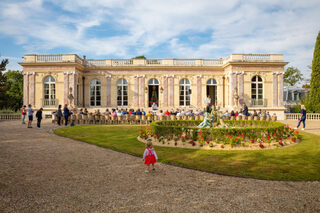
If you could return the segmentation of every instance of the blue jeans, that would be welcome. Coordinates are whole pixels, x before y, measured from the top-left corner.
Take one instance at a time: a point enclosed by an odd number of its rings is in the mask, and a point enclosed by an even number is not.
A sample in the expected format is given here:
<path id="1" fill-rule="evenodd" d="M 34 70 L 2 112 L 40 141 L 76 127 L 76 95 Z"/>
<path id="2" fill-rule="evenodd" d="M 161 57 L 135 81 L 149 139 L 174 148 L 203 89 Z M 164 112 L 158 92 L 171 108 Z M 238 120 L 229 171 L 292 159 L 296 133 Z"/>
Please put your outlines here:
<path id="1" fill-rule="evenodd" d="M 307 119 L 302 117 L 301 121 L 300 119 L 298 124 L 297 127 L 298 129 L 299 127 L 302 121 L 303 123 L 303 128 L 305 128 L 305 120 Z"/>
<path id="2" fill-rule="evenodd" d="M 65 126 L 69 125 L 68 124 L 68 116 L 64 116 L 65 118 Z"/>
<path id="3" fill-rule="evenodd" d="M 40 128 L 41 123 L 41 119 L 37 119 L 37 127 Z"/>

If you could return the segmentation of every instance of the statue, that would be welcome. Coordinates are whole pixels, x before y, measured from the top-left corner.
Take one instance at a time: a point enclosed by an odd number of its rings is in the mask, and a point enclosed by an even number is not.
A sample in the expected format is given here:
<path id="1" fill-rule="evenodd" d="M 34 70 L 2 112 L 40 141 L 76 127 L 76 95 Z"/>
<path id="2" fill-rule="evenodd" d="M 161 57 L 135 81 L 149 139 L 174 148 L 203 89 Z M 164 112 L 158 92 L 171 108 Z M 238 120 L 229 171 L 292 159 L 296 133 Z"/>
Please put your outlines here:
<path id="1" fill-rule="evenodd" d="M 204 120 L 198 125 L 198 128 L 211 128 L 213 123 L 214 116 L 213 111 L 211 113 L 205 112 L 204 116 Z"/>
<path id="2" fill-rule="evenodd" d="M 205 112 L 204 117 L 205 115 L 203 122 L 201 122 L 198 126 L 198 128 L 215 128 L 215 127 L 219 128 L 223 128 L 230 127 L 223 121 L 222 116 L 222 112 L 216 110 L 212 110 L 211 113 Z"/>
<path id="3" fill-rule="evenodd" d="M 72 108 L 72 103 L 74 99 L 73 95 L 72 94 L 72 87 L 69 88 L 69 93 L 68 98 L 70 107 Z"/>
<path id="4" fill-rule="evenodd" d="M 234 100 L 234 105 L 237 106 L 239 105 L 239 98 L 238 91 L 237 87 L 235 87 L 233 96 Z"/>

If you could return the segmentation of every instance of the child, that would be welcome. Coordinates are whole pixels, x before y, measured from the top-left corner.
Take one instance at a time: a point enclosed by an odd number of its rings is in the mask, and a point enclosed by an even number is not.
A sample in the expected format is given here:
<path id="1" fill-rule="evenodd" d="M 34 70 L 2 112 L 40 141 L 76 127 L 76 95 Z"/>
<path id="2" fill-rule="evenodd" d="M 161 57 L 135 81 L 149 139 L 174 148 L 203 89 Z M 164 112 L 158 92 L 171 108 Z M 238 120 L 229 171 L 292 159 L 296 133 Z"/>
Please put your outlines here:
<path id="1" fill-rule="evenodd" d="M 149 172 L 149 165 L 152 164 L 152 170 L 155 170 L 154 165 L 158 159 L 158 158 L 155 151 L 152 147 L 152 142 L 150 141 L 148 141 L 146 145 L 146 149 L 145 149 L 143 157 L 144 163 L 145 164 L 147 165 L 147 169 L 145 171 L 146 173 Z"/>

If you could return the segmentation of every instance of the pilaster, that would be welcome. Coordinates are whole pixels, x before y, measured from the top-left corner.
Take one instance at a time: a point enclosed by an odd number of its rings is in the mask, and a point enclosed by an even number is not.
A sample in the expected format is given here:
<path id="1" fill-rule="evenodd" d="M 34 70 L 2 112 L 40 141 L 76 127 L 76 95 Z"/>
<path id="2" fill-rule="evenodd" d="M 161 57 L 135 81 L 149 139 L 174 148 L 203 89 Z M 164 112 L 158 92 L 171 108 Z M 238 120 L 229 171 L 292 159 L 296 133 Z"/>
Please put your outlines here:
<path id="1" fill-rule="evenodd" d="M 273 72 L 273 107 L 279 106 L 278 105 L 278 74 L 277 72 Z"/>
<path id="2" fill-rule="evenodd" d="M 106 78 L 106 105 L 107 107 L 111 107 L 111 75 L 107 75 Z"/>
<path id="3" fill-rule="evenodd" d="M 23 99 L 24 105 L 28 106 L 29 102 L 28 97 L 29 99 L 29 84 L 28 73 L 24 72 L 23 75 L 24 75 L 23 90 Z"/>
<path id="4" fill-rule="evenodd" d="M 168 107 L 168 75 L 164 75 L 163 78 L 163 107 Z"/>
<path id="5" fill-rule="evenodd" d="M 283 73 L 279 73 L 278 79 L 279 85 L 279 91 L 278 95 L 279 99 L 278 100 L 278 104 L 279 106 L 283 106 L 284 105 L 283 102 Z"/>
<path id="6" fill-rule="evenodd" d="M 35 106 L 35 73 L 33 72 L 31 73 L 29 73 L 29 103 L 33 106 Z"/>
<path id="7" fill-rule="evenodd" d="M 197 106 L 200 107 L 201 107 L 201 100 L 202 96 L 201 87 L 201 81 L 202 75 L 198 75 L 196 76 L 197 78 Z"/>

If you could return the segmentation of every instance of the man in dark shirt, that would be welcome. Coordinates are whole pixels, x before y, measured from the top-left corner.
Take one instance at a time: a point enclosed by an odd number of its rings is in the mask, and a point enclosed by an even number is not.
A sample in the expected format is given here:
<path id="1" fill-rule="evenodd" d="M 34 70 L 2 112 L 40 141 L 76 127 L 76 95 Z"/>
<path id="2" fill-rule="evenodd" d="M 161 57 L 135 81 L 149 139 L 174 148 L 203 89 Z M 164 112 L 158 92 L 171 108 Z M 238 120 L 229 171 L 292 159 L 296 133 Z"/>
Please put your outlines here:
<path id="1" fill-rule="evenodd" d="M 41 128 L 42 113 L 43 109 L 44 108 L 40 108 L 37 112 L 36 114 L 37 122 L 37 127 L 40 128 Z"/>
<path id="2" fill-rule="evenodd" d="M 244 103 L 243 104 L 243 109 L 244 107 L 243 111 L 243 115 L 248 116 L 249 116 L 248 109 L 247 105 Z"/>

